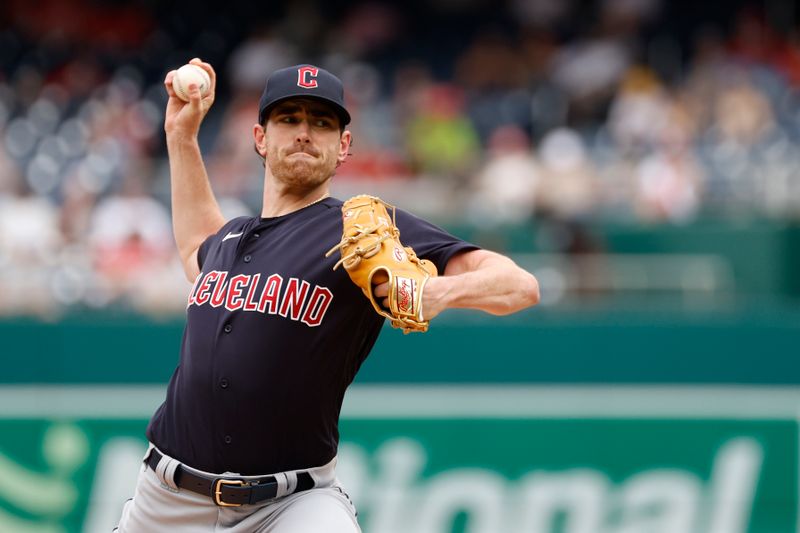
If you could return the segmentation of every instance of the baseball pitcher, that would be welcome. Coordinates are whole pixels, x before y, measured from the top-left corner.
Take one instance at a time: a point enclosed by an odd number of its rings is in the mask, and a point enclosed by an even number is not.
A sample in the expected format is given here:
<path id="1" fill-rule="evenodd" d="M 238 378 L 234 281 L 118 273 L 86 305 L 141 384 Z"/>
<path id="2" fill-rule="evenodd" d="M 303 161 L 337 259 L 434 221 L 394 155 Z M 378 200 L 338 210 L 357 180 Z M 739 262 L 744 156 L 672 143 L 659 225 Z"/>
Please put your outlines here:
<path id="1" fill-rule="evenodd" d="M 328 71 L 313 65 L 298 65 L 276 71 L 267 79 L 252 132 L 255 149 L 264 162 L 263 208 L 259 216 L 225 220 L 213 195 L 197 140 L 200 126 L 215 98 L 216 75 L 210 63 L 191 60 L 208 74 L 211 86 L 202 95 L 196 83 L 188 83 L 188 102 L 178 97 L 172 84 L 176 71 L 166 74 L 167 103 L 165 125 L 171 176 L 172 211 L 175 240 L 188 279 L 193 282 L 178 365 L 170 381 L 165 400 L 152 417 L 146 432 L 150 443 L 133 497 L 124 506 L 117 530 L 122 533 L 266 532 L 271 533 L 359 533 L 356 510 L 336 475 L 338 417 L 345 392 L 372 348 L 385 320 L 407 332 L 427 330 L 430 321 L 447 308 L 473 308 L 502 316 L 538 303 L 539 291 L 536 279 L 505 256 L 478 248 L 407 212 L 366 194 L 344 201 L 329 196 L 329 185 L 336 168 L 346 160 L 352 139 L 342 82 Z"/>

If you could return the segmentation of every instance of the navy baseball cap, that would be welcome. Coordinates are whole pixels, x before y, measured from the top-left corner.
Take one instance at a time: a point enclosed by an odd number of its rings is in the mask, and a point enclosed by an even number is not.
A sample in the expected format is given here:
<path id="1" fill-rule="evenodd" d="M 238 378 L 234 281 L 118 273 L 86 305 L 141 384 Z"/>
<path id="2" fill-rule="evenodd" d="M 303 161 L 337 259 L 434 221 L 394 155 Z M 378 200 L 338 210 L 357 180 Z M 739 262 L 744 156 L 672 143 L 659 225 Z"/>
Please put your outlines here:
<path id="1" fill-rule="evenodd" d="M 344 105 L 344 90 L 341 80 L 326 70 L 309 64 L 302 64 L 278 70 L 274 72 L 269 76 L 263 93 L 260 99 L 258 120 L 261 125 L 274 105 L 286 99 L 294 97 L 308 97 L 322 100 L 332 105 L 339 116 L 343 126 L 350 122 L 350 115 Z"/>

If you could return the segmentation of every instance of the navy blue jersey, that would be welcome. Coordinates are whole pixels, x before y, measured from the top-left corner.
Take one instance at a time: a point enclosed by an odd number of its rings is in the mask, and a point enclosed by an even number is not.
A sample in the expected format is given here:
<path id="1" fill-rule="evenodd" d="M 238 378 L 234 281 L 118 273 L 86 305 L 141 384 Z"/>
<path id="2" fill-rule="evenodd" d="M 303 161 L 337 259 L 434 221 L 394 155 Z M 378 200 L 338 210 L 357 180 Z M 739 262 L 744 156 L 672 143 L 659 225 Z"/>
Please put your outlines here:
<path id="1" fill-rule="evenodd" d="M 341 200 L 330 198 L 278 218 L 242 217 L 233 219 L 201 245 L 197 258 L 201 271 L 190 293 L 179 364 L 170 381 L 166 399 L 154 415 L 147 429 L 147 437 L 164 452 L 200 470 L 219 473 L 230 471 L 245 475 L 264 474 L 324 465 L 335 456 L 338 444 L 338 419 L 344 393 L 376 341 L 384 319 L 375 312 L 370 303 L 343 268 L 331 270 L 339 254 L 324 258 L 325 252 L 340 241 L 342 231 Z M 431 260 L 442 274 L 452 255 L 476 248 L 433 225 L 398 209 L 395 217 L 403 244 L 413 247 L 419 257 Z"/>

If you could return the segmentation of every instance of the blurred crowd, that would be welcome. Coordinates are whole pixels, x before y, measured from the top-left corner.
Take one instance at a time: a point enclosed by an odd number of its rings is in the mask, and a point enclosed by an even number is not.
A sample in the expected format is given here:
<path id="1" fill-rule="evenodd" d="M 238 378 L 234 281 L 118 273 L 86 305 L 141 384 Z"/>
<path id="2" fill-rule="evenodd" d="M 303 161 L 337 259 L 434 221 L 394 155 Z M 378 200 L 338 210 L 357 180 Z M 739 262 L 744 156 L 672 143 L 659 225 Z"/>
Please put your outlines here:
<path id="1" fill-rule="evenodd" d="M 181 311 L 188 288 L 173 248 L 169 207 L 169 175 L 163 136 L 164 74 L 196 55 L 214 64 L 219 77 L 217 102 L 205 121 L 200 140 L 214 189 L 227 216 L 259 213 L 263 170 L 252 146 L 251 131 L 266 74 L 279 67 L 311 61 L 337 73 L 345 81 L 355 143 L 350 157 L 334 177 L 334 194 L 365 193 L 378 195 L 441 224 L 467 223 L 487 228 L 545 220 L 577 225 L 608 220 L 633 224 L 687 224 L 701 217 L 800 219 L 800 32 L 795 13 L 764 12 L 762 3 L 735 2 L 736 9 L 715 8 L 720 17 L 687 27 L 670 26 L 670 7 L 658 0 L 510 0 L 502 3 L 434 1 L 402 8 L 385 0 L 342 5 L 298 0 L 263 17 L 248 16 L 241 2 L 232 1 L 228 12 L 202 18 L 202 6 L 154 7 L 152 3 L 79 0 L 8 1 L 0 10 L 0 261 L 0 313 L 56 316 L 66 308 L 128 308 L 165 315 Z"/>

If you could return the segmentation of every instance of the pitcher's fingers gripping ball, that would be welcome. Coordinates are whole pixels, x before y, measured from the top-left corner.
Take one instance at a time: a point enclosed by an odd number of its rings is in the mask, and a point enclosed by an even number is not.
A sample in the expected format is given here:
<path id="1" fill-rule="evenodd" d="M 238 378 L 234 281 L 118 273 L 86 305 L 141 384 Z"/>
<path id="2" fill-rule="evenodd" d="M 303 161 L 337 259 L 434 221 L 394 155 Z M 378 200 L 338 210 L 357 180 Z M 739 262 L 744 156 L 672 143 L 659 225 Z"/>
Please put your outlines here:
<path id="1" fill-rule="evenodd" d="M 177 69 L 172 81 L 172 85 L 177 96 L 185 102 L 189 102 L 189 84 L 197 84 L 201 97 L 206 96 L 210 90 L 211 84 L 210 78 L 207 72 L 199 66 L 192 64 L 186 64 Z"/>
<path id="2" fill-rule="evenodd" d="M 363 292 L 371 302 L 377 313 L 389 319 L 392 326 L 403 329 L 405 334 L 414 331 L 423 332 L 428 330 L 429 321 L 423 319 L 422 295 L 425 284 L 429 278 L 437 276 L 436 266 L 429 261 L 418 259 L 412 247 L 404 247 L 400 241 L 400 233 L 395 223 L 393 205 L 391 219 L 387 211 L 385 202 L 376 197 L 365 195 L 359 195 L 345 201 L 342 207 L 343 221 L 343 236 L 341 242 L 326 253 L 326 258 L 339 249 L 342 257 L 334 266 L 334 270 L 342 264 L 352 280 Z M 374 294 L 374 284 L 389 283 L 389 309 L 381 307 Z"/>

